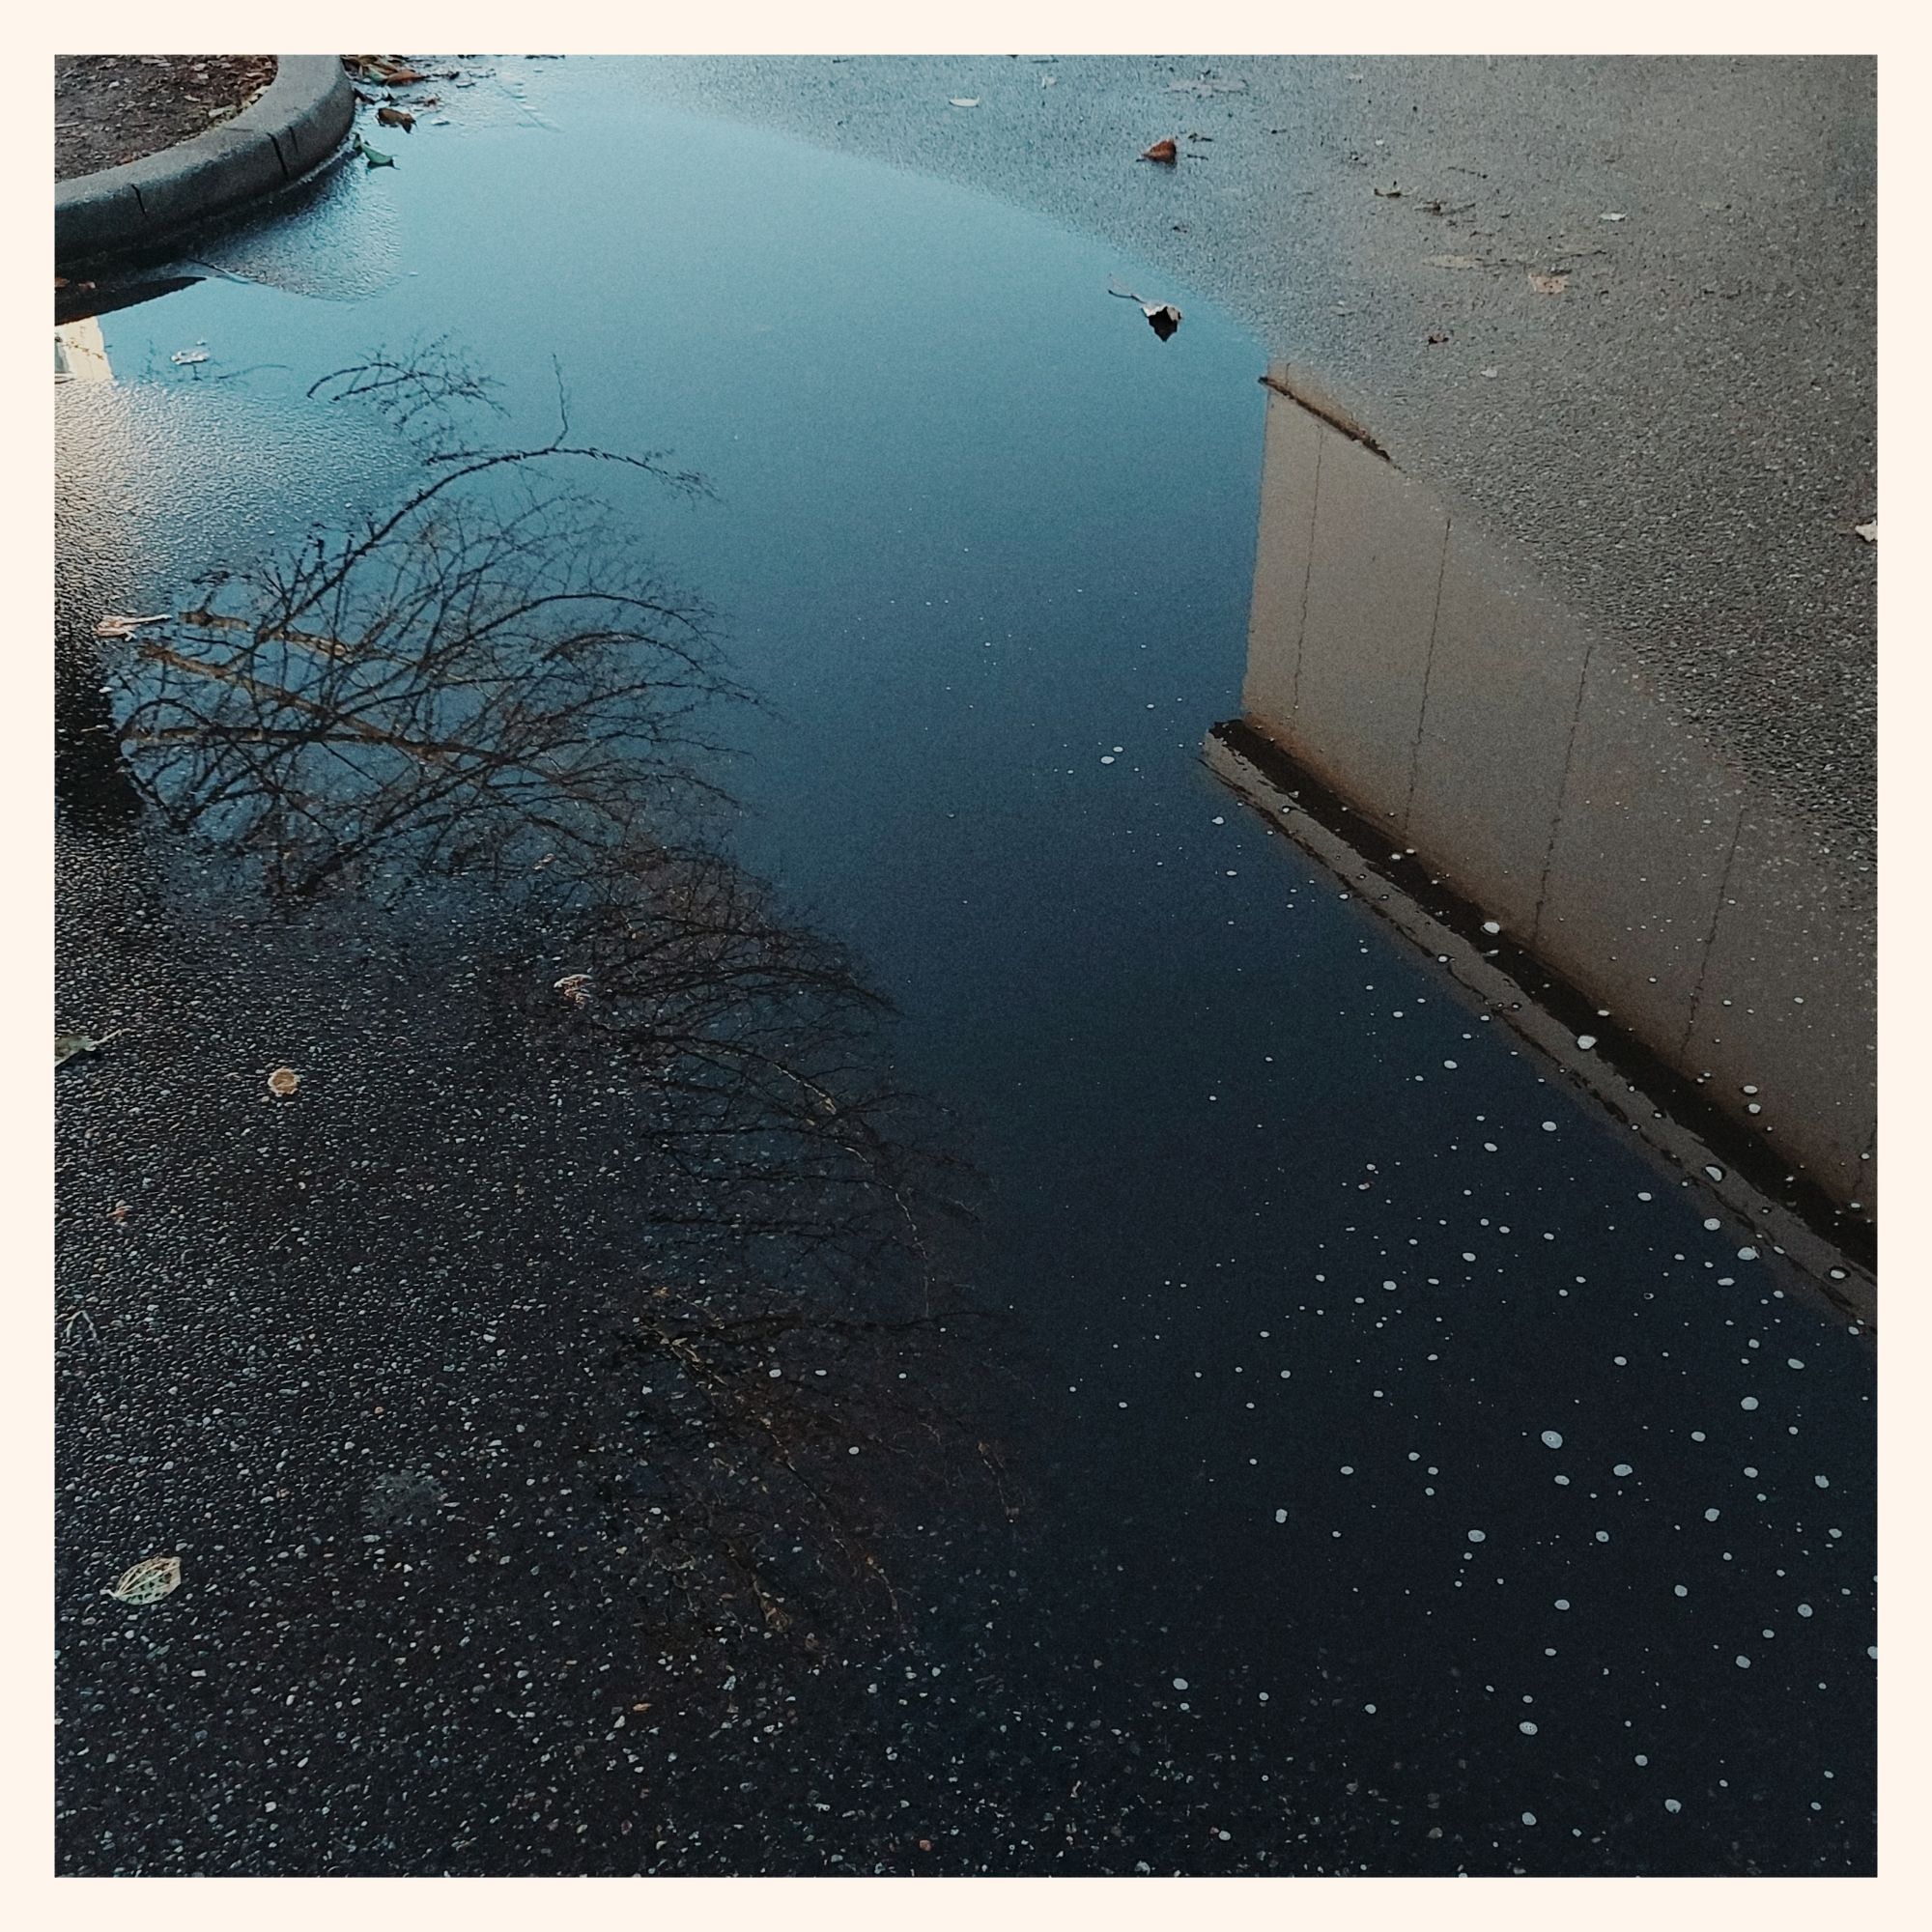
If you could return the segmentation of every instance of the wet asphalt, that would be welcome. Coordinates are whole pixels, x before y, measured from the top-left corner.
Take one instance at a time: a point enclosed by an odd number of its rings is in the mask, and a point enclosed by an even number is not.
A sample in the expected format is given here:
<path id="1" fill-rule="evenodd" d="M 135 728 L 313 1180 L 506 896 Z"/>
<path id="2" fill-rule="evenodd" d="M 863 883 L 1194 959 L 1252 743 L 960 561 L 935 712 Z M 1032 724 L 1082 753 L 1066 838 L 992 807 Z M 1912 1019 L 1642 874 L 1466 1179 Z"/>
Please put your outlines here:
<path id="1" fill-rule="evenodd" d="M 341 171 L 282 220 L 209 242 L 197 285 L 101 319 L 117 384 L 61 391 L 59 1026 L 125 1035 L 58 1073 L 59 1862 L 70 1873 L 1860 1873 L 1874 1868 L 1873 1344 L 1587 1105 L 1200 769 L 1200 739 L 1238 692 L 1260 463 L 1259 341 L 1194 288 L 1167 343 L 1104 288 L 1151 266 L 1002 202 L 758 130 L 640 106 L 634 71 L 579 62 L 471 66 L 388 171 Z M 706 602 L 749 705 L 720 704 L 719 879 L 772 882 L 758 974 L 685 973 L 724 1037 L 814 1053 L 812 1081 L 700 1079 L 656 1020 L 615 1045 L 557 984 L 594 958 L 569 903 L 419 867 L 278 905 L 208 820 L 172 819 L 152 746 L 115 744 L 144 673 L 92 634 L 100 611 L 182 610 L 208 566 L 284 554 L 412 486 L 418 460 L 369 413 L 304 394 L 330 368 L 442 332 L 504 385 L 481 435 L 524 445 L 555 428 L 557 363 L 578 433 L 699 469 L 713 495 L 680 499 L 618 473 L 597 487 L 668 582 Z M 179 1553 L 183 1586 L 146 1606 L 103 1594 L 131 1563 Z M 814 1048 L 811 1003 L 845 976 L 884 999 Z M 899 1187 L 854 1186 L 851 1146 Z"/>
<path id="2" fill-rule="evenodd" d="M 1302 362 L 1350 403 L 1389 452 L 1539 571 L 1579 616 L 1626 644 L 1675 708 L 1841 860 L 1870 863 L 1875 810 L 1876 553 L 1853 532 L 1876 514 L 1876 67 L 1865 58 L 915 58 L 697 59 L 639 64 L 639 91 L 966 185 L 1094 235 L 1222 303 L 1276 354 Z M 1162 137 L 1178 142 L 1171 169 L 1134 160 Z M 1530 274 L 1559 277 L 1560 293 L 1540 292 Z"/>

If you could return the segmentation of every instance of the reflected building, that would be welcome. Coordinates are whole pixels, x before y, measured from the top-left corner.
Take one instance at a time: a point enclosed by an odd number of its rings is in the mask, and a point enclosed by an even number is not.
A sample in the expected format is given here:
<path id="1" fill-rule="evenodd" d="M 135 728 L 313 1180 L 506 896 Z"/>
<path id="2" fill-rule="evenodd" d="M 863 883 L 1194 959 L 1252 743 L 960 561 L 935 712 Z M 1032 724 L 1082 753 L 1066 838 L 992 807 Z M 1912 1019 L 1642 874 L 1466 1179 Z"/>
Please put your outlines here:
<path id="1" fill-rule="evenodd" d="M 1691 1116 L 1705 1145 L 1729 1145 L 1769 1192 L 1855 1247 L 1869 1241 L 1875 1180 L 1875 872 L 1868 859 L 1828 849 L 1681 719 L 1619 648 L 1587 631 L 1390 460 L 1362 427 L 1291 364 L 1270 369 L 1264 479 L 1242 718 L 1211 735 L 1209 762 L 1292 832 L 1310 805 L 1344 842 L 1350 867 L 1381 874 L 1380 902 L 1412 893 L 1440 901 L 1435 924 L 1468 932 L 1475 952 L 1566 1019 L 1562 1043 L 1621 1059 L 1666 1113 Z"/>

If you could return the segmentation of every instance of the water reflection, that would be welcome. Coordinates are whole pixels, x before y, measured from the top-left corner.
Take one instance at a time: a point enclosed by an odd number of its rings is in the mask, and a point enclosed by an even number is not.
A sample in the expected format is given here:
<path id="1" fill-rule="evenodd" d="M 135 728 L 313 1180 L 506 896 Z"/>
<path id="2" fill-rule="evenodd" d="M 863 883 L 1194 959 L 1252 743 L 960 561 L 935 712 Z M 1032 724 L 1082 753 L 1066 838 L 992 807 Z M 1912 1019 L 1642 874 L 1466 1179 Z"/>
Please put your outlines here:
<path id="1" fill-rule="evenodd" d="M 719 785 L 706 768 L 709 714 L 734 696 L 703 608 L 641 563 L 636 538 L 558 477 L 571 465 L 619 465 L 676 490 L 702 486 L 660 462 L 574 440 L 564 405 L 556 436 L 534 448 L 493 447 L 468 434 L 489 386 L 434 346 L 325 378 L 315 392 L 381 412 L 422 452 L 420 477 L 399 501 L 248 567 L 213 574 L 174 612 L 105 647 L 121 785 L 194 858 L 173 916 L 191 928 L 213 895 L 246 936 L 213 941 L 237 973 L 242 951 L 268 948 L 280 974 L 330 996 L 367 975 L 358 949 L 405 947 L 429 983 L 453 974 L 490 1059 L 440 1048 L 446 1013 L 406 1035 L 414 1103 L 365 1109 L 343 1161 L 435 1193 L 471 1186 L 460 1141 L 426 1153 L 419 1094 L 484 1086 L 496 1101 L 492 1162 L 518 1177 L 481 1208 L 506 1244 L 552 1259 L 540 1299 L 549 1338 L 504 1399 L 564 1407 L 567 1419 L 532 1476 L 591 1513 L 596 1549 L 579 1553 L 571 1587 L 607 1576 L 657 1644 L 732 1651 L 735 1631 L 798 1634 L 811 1648 L 900 1612 L 888 1548 L 919 1498 L 1002 1495 L 997 1458 L 949 1396 L 963 1295 L 945 1262 L 944 1226 L 970 1180 L 935 1110 L 895 1082 L 884 1055 L 885 1006 L 841 951 L 803 928 L 704 836 Z M 302 1183 L 282 1235 L 367 1242 L 385 1273 L 435 1272 L 419 1232 L 344 1203 L 351 1221 L 318 1230 Z M 313 1086 L 289 1108 L 327 1108 Z"/>
<path id="2" fill-rule="evenodd" d="M 1580 991 L 1586 1031 L 1632 1039 L 1823 1198 L 1827 1217 L 1863 1218 L 1874 1200 L 1873 873 L 1854 855 L 1827 852 L 1670 713 L 1612 645 L 1588 634 L 1387 457 L 1303 372 L 1280 364 L 1270 373 L 1266 452 L 1244 701 L 1247 724 L 1361 813 L 1369 846 L 1399 846 L 1474 904 L 1495 931 Z"/>

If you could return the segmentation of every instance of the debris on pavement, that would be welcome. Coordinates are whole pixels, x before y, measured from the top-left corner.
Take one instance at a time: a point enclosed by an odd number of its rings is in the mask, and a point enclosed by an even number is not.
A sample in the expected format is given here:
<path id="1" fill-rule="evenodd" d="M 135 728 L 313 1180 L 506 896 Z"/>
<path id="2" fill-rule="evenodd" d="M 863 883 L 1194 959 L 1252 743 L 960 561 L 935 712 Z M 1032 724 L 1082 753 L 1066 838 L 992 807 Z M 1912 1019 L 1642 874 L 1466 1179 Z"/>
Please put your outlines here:
<path id="1" fill-rule="evenodd" d="M 105 1594 L 123 1603 L 139 1605 L 152 1604 L 172 1593 L 182 1581 L 182 1563 L 179 1556 L 152 1556 L 131 1566 Z"/>
<path id="2" fill-rule="evenodd" d="M 385 103 L 379 106 L 376 117 L 380 125 L 401 127 L 406 132 L 412 131 L 415 117 L 408 110 Z"/>
<path id="3" fill-rule="evenodd" d="M 133 616 L 111 614 L 103 616 L 97 625 L 95 636 L 99 639 L 127 639 L 137 628 L 169 621 L 171 613 L 157 613 L 150 616 Z"/>
<path id="4" fill-rule="evenodd" d="M 296 1093 L 300 1083 L 300 1076 L 292 1067 L 281 1065 L 273 1069 L 268 1077 L 268 1086 L 270 1093 L 280 1097 L 288 1097 Z"/>
<path id="5" fill-rule="evenodd" d="M 1541 273 L 1530 270 L 1527 273 L 1527 279 L 1531 287 L 1539 293 L 1558 296 L 1566 291 L 1569 276 L 1564 273 Z"/>
<path id="6" fill-rule="evenodd" d="M 980 98 L 952 98 L 949 100 L 951 105 L 956 108 L 967 109 L 977 107 L 980 103 Z"/>
<path id="7" fill-rule="evenodd" d="M 1855 533 L 1868 543 L 1875 544 L 1877 533 L 1877 522 L 1875 517 L 1871 522 L 1855 526 Z"/>
<path id="8" fill-rule="evenodd" d="M 369 146 L 358 133 L 351 152 L 364 158 L 367 168 L 372 169 L 382 166 L 396 166 L 392 156 Z"/>
<path id="9" fill-rule="evenodd" d="M 116 1029 L 98 1037 L 77 1034 L 56 1033 L 56 1067 L 80 1054 L 96 1052 L 126 1030 Z"/>
<path id="10" fill-rule="evenodd" d="M 1178 149 L 1176 141 L 1171 137 L 1165 137 L 1152 144 L 1138 156 L 1141 160 L 1171 165 L 1178 164 Z"/>

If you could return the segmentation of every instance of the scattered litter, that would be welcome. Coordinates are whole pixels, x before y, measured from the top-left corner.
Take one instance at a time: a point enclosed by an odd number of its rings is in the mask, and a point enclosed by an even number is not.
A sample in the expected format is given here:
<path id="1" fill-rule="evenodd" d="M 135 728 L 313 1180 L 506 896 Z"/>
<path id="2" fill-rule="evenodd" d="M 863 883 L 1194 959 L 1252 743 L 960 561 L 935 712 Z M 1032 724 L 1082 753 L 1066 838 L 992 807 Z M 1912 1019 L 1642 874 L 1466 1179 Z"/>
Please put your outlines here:
<path id="1" fill-rule="evenodd" d="M 1170 165 L 1178 165 L 1178 150 L 1176 141 L 1171 137 L 1164 137 L 1148 148 L 1139 157 L 1143 160 Z"/>
<path id="2" fill-rule="evenodd" d="M 79 1054 L 97 1052 L 108 1041 L 120 1035 L 126 1029 L 116 1029 L 98 1037 L 77 1034 L 56 1034 L 56 1066 L 60 1065 Z"/>
<path id="3" fill-rule="evenodd" d="M 1875 517 L 1871 522 L 1855 526 L 1855 533 L 1867 542 L 1875 544 L 1877 532 L 1877 522 Z"/>
<path id="4" fill-rule="evenodd" d="M 293 1068 L 283 1065 L 273 1069 L 268 1077 L 268 1086 L 270 1093 L 280 1097 L 288 1097 L 296 1093 L 300 1083 L 300 1077 Z"/>
<path id="5" fill-rule="evenodd" d="M 951 98 L 950 104 L 955 108 L 966 109 L 977 107 L 980 103 L 980 98 Z"/>
<path id="6" fill-rule="evenodd" d="M 123 1603 L 143 1605 L 154 1603 L 173 1592 L 181 1583 L 182 1564 L 179 1556 L 154 1556 L 134 1564 L 104 1593 Z"/>
<path id="7" fill-rule="evenodd" d="M 1561 295 L 1567 287 L 1568 275 L 1559 273 L 1542 273 L 1532 270 L 1527 273 L 1528 284 L 1537 292 L 1549 295 Z"/>

